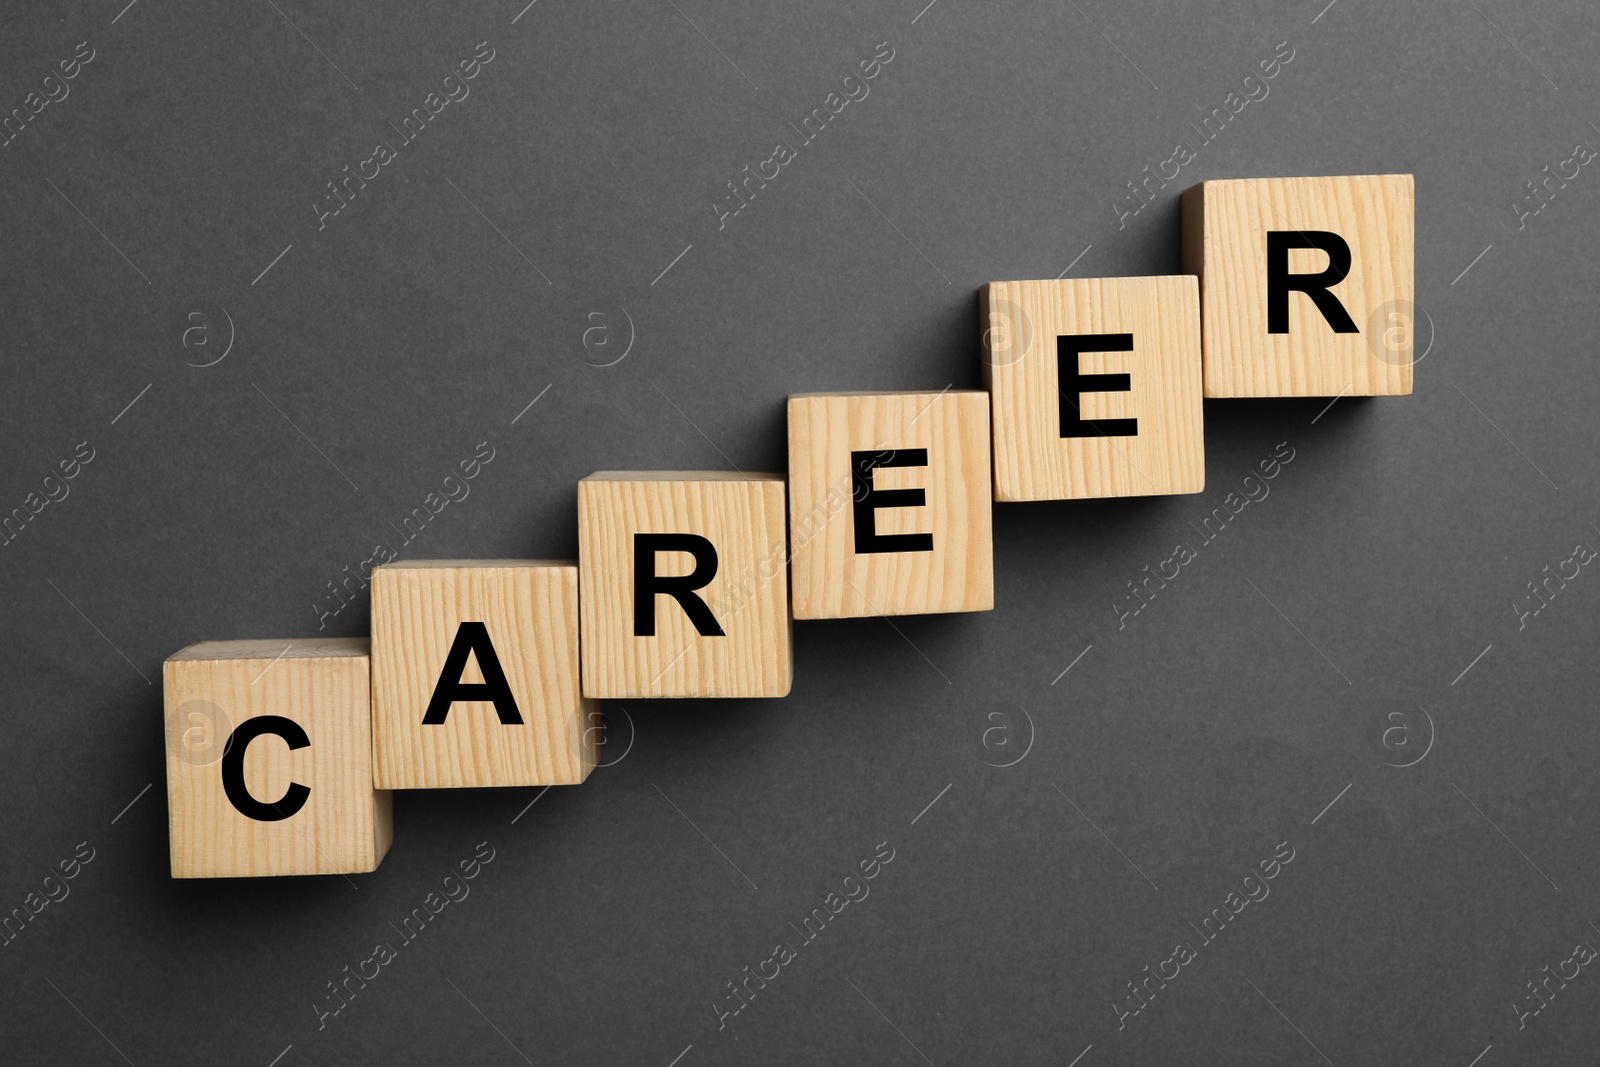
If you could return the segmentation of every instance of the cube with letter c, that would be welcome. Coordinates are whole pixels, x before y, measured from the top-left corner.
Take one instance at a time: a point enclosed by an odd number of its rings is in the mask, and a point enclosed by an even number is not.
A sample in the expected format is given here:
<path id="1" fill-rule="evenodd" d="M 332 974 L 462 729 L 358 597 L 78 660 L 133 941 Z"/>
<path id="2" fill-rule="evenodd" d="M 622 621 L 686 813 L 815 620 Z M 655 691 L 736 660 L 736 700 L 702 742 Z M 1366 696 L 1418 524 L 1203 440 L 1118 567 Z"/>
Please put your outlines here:
<path id="1" fill-rule="evenodd" d="M 792 679 L 792 624 L 789 613 L 784 476 L 766 473 L 665 471 L 661 472 L 596 472 L 578 483 L 583 693 L 592 698 L 692 697 L 780 697 L 788 694 Z"/>
<path id="2" fill-rule="evenodd" d="M 992 517 L 988 394 L 978 390 L 948 390 L 923 392 L 797 394 L 788 399 L 790 533 L 794 618 L 805 619 L 984 611 L 994 608 Z"/>
<path id="3" fill-rule="evenodd" d="M 980 291 L 983 369 L 992 404 L 994 496 L 998 502 L 1195 493 L 1204 488 L 1200 317 L 1196 279 L 1190 276 L 991 282 Z"/>
<path id="4" fill-rule="evenodd" d="M 369 643 L 366 637 L 274 640 L 208 641 L 182 648 L 163 663 L 171 874 L 176 878 L 189 878 L 361 873 L 375 870 L 392 842 L 392 794 L 373 788 Z"/>

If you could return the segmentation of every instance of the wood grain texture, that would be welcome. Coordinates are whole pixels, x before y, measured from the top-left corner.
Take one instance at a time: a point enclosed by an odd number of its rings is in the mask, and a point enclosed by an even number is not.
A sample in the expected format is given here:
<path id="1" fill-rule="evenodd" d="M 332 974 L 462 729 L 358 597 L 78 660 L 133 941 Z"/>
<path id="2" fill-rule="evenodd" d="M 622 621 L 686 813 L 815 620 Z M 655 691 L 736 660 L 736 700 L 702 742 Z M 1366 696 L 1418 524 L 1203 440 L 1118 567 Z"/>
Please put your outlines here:
<path id="1" fill-rule="evenodd" d="M 574 561 L 508 560 L 398 562 L 373 569 L 371 581 L 374 706 L 374 771 L 379 788 L 398 789 L 579 784 L 599 761 L 598 705 L 581 697 L 579 679 L 578 567 Z M 442 724 L 422 722 L 461 622 L 483 623 L 517 706 L 522 724 L 503 724 L 490 701 L 455 701 Z M 475 655 L 453 682 L 480 683 L 484 679 Z"/>
<path id="2" fill-rule="evenodd" d="M 376 869 L 392 842 L 392 796 L 372 785 L 369 644 L 366 638 L 203 642 L 178 651 L 163 664 L 171 872 L 178 878 L 360 873 Z M 311 745 L 291 752 L 277 735 L 260 735 L 245 749 L 244 778 L 252 798 L 269 804 L 283 797 L 292 782 L 311 790 L 303 808 L 285 820 L 264 822 L 245 817 L 228 800 L 221 781 L 221 755 L 231 731 L 247 719 L 262 715 L 282 716 L 303 728 Z"/>
<path id="3" fill-rule="evenodd" d="M 790 534 L 794 619 L 816 619 L 992 610 L 994 603 L 989 398 L 983 391 L 823 393 L 791 395 L 788 402 Z M 922 488 L 926 505 L 875 509 L 873 528 L 878 535 L 932 534 L 931 550 L 857 553 L 851 452 L 866 451 L 885 456 L 907 449 L 926 449 L 925 467 L 877 467 L 872 473 L 875 490 Z"/>
<path id="4" fill-rule="evenodd" d="M 1201 278 L 1205 396 L 1215 397 L 1408 395 L 1412 390 L 1411 328 L 1414 275 L 1414 183 L 1412 175 L 1398 175 L 1219 180 L 1188 188 L 1183 197 L 1184 269 Z M 1289 333 L 1268 334 L 1266 235 L 1269 231 L 1328 231 L 1340 235 L 1351 248 L 1349 276 L 1328 290 L 1339 300 L 1360 332 L 1337 334 L 1305 293 L 1289 293 Z M 1327 254 L 1308 248 L 1289 253 L 1292 273 L 1318 273 L 1328 265 Z"/>
<path id="5" fill-rule="evenodd" d="M 784 476 L 779 474 L 720 472 L 597 472 L 578 483 L 583 693 L 592 698 L 670 697 L 779 697 L 787 695 L 792 681 L 792 623 L 789 612 Z M 634 636 L 634 533 L 695 533 L 712 541 L 718 556 L 717 574 L 699 593 L 721 626 L 725 636 L 701 636 L 674 598 L 655 596 L 656 636 Z M 692 562 L 686 553 L 661 552 L 656 555 L 656 574 L 690 574 Z"/>
<path id="6" fill-rule="evenodd" d="M 1160 277 L 991 282 L 980 291 L 984 380 L 991 393 L 995 500 L 1008 501 L 1196 493 L 1204 488 L 1204 450 L 1197 280 L 1188 276 Z M 1132 352 L 1083 352 L 1077 360 L 1081 374 L 1129 374 L 1130 391 L 1083 392 L 1076 399 L 1083 420 L 1135 418 L 1137 435 L 1061 437 L 1060 384 L 1057 338 L 1064 335 L 1131 333 Z"/>

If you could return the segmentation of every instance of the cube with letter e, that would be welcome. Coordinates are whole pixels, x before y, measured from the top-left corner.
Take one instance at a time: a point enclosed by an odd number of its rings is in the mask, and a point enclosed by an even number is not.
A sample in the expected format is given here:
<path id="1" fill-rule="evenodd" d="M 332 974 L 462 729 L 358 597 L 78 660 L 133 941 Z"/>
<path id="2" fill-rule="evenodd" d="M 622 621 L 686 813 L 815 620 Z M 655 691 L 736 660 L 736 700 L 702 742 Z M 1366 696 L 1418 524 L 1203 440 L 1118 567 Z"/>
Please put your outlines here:
<path id="1" fill-rule="evenodd" d="M 1183 195 L 1183 269 L 1200 276 L 1206 397 L 1285 397 L 1408 395 L 1412 390 L 1414 180 L 1410 174 L 1395 175 L 1215 180 L 1190 187 Z"/>
<path id="2" fill-rule="evenodd" d="M 788 399 L 790 533 L 794 618 L 814 619 L 992 610 L 994 605 L 988 396 L 979 390 L 948 390 L 923 392 L 798 394 Z"/>
<path id="3" fill-rule="evenodd" d="M 1204 488 L 1200 321 L 1196 280 L 1189 276 L 991 282 L 980 290 L 983 370 L 992 405 L 994 497 L 998 502 L 1195 493 Z"/>
<path id="4" fill-rule="evenodd" d="M 578 483 L 583 695 L 594 698 L 675 697 L 780 697 L 788 694 L 792 679 L 792 627 L 789 611 L 784 477 L 776 473 L 670 472 L 596 472 Z"/>

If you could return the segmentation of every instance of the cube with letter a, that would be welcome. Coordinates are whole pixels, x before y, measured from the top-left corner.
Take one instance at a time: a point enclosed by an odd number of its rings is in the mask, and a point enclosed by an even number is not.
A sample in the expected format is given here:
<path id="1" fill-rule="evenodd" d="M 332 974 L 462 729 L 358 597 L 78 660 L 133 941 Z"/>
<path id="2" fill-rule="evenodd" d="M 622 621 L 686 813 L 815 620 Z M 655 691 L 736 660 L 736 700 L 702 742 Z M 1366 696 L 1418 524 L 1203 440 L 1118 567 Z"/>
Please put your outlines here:
<path id="1" fill-rule="evenodd" d="M 171 873 L 177 878 L 359 873 L 375 870 L 392 841 L 391 793 L 373 788 L 369 649 L 366 637 L 292 640 L 209 641 L 186 647 L 163 664 Z"/>
<path id="2" fill-rule="evenodd" d="M 1396 175 L 1217 180 L 1190 187 L 1183 195 L 1183 269 L 1200 276 L 1206 397 L 1295 397 L 1405 395 L 1412 391 L 1414 181 L 1412 175 Z"/>
<path id="3" fill-rule="evenodd" d="M 381 788 L 398 789 L 579 784 L 598 762 L 598 707 L 581 696 L 579 678 L 578 567 L 572 560 L 412 560 L 380 566 L 371 571 L 375 783 Z"/>
<path id="4" fill-rule="evenodd" d="M 991 282 L 980 291 L 983 369 L 992 404 L 994 497 L 998 502 L 1195 493 L 1204 487 L 1200 321 L 1196 280 L 1190 276 Z"/>
<path id="5" fill-rule="evenodd" d="M 784 477 L 776 473 L 674 472 L 596 472 L 578 483 L 583 693 L 592 698 L 675 697 L 780 697 L 788 694 L 792 679 L 792 627 L 789 611 Z"/>
<path id="6" fill-rule="evenodd" d="M 988 395 L 982 391 L 947 390 L 923 392 L 798 394 L 788 399 L 790 532 L 793 614 L 796 620 L 992 610 L 994 604 Z"/>

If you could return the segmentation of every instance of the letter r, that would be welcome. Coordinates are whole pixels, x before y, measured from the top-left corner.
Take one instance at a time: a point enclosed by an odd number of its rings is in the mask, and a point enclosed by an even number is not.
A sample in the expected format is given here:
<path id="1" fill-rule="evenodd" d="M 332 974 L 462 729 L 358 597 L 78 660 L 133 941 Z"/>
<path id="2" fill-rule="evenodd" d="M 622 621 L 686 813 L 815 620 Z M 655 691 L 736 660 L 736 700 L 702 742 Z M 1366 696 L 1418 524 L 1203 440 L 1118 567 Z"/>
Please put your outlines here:
<path id="1" fill-rule="evenodd" d="M 663 593 L 676 599 L 700 636 L 725 636 L 713 613 L 696 591 L 708 585 L 716 575 L 718 562 L 715 546 L 704 536 L 685 533 L 634 533 L 634 636 L 650 637 L 656 635 L 655 597 Z M 660 576 L 655 573 L 655 555 L 664 551 L 688 552 L 694 559 L 694 569 L 687 576 Z"/>
<path id="2" fill-rule="evenodd" d="M 1289 333 L 1289 292 L 1295 290 L 1305 293 L 1336 333 L 1359 333 L 1357 327 L 1340 301 L 1329 290 L 1347 277 L 1353 256 L 1347 242 L 1337 234 L 1325 231 L 1270 231 L 1266 234 L 1267 259 L 1268 334 L 1285 334 Z M 1321 249 L 1328 257 L 1328 267 L 1317 274 L 1289 274 L 1288 263 L 1290 249 Z"/>

